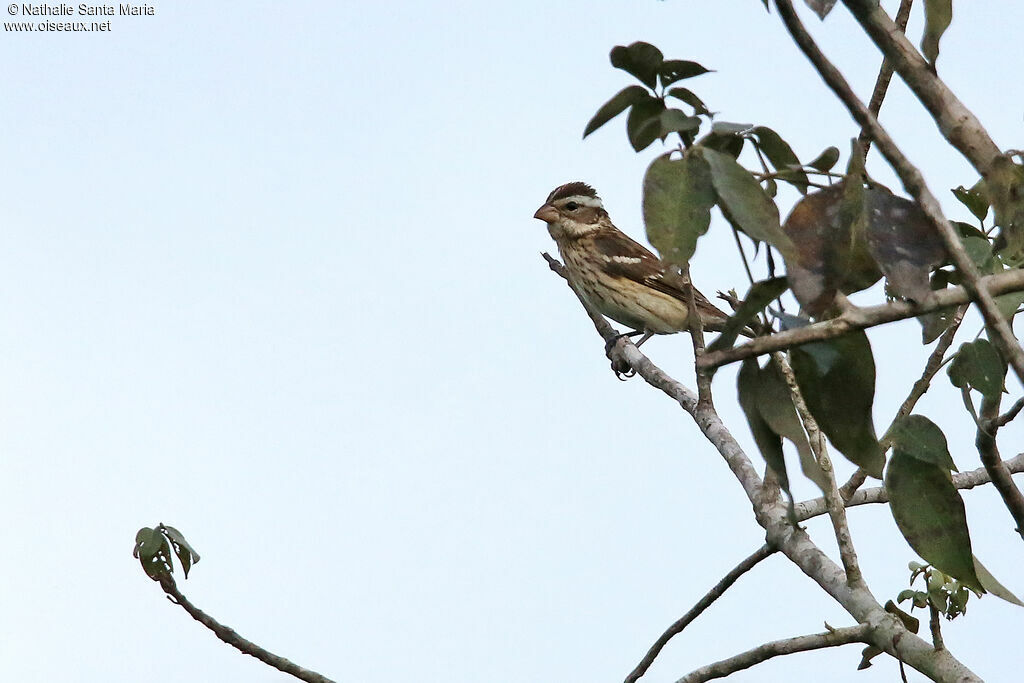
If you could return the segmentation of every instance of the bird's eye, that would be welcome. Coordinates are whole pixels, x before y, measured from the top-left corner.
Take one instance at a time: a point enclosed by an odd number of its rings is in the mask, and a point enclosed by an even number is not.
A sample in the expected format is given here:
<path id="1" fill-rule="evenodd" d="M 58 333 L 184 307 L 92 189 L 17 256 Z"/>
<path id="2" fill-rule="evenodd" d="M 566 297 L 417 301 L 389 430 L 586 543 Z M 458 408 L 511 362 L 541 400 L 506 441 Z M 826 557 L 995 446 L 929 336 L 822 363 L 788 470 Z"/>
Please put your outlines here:
<path id="1" fill-rule="evenodd" d="M 565 206 L 566 209 L 570 211 L 574 211 L 579 208 L 579 204 L 575 202 L 568 202 Z"/>

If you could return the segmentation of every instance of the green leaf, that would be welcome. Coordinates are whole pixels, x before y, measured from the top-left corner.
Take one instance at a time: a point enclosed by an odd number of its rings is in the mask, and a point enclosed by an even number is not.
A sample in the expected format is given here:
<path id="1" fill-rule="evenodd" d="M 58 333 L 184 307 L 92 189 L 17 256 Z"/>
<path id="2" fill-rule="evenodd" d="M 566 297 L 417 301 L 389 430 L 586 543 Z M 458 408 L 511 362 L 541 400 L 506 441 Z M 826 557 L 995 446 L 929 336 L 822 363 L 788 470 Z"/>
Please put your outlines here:
<path id="1" fill-rule="evenodd" d="M 767 464 L 776 473 L 781 489 L 786 492 L 788 499 L 792 501 L 789 479 L 786 470 L 781 438 L 768 424 L 761 414 L 759 408 L 761 400 L 761 370 L 755 358 L 748 358 L 743 361 L 737 376 L 738 401 L 746 417 L 756 444 Z"/>
<path id="2" fill-rule="evenodd" d="M 171 573 L 172 569 L 170 562 L 171 549 L 167 539 L 158 529 L 145 527 L 137 532 L 135 547 L 132 554 L 138 559 L 144 570 L 151 579 L 158 581 L 163 577 Z"/>
<path id="3" fill-rule="evenodd" d="M 940 428 L 933 422 L 925 416 L 915 414 L 900 417 L 895 421 L 888 434 L 894 448 L 898 448 L 907 455 L 943 467 L 948 470 L 958 471 L 949 453 L 946 439 Z"/>
<path id="4" fill-rule="evenodd" d="M 633 105 L 648 100 L 656 100 L 644 87 L 636 85 L 632 85 L 623 89 L 602 106 L 588 123 L 583 134 L 584 138 Z"/>
<path id="5" fill-rule="evenodd" d="M 885 457 L 878 443 L 871 415 L 875 382 L 875 367 L 869 341 L 864 331 L 857 331 L 832 339 L 791 348 L 791 361 L 799 387 L 810 411 L 827 437 L 846 458 L 876 478 L 881 478 Z"/>
<path id="6" fill-rule="evenodd" d="M 812 167 L 821 172 L 828 172 L 833 168 L 840 158 L 840 150 L 834 146 L 830 146 L 824 150 L 813 160 L 806 165 Z"/>
<path id="7" fill-rule="evenodd" d="M 752 124 L 739 123 L 723 122 L 715 122 L 712 126 L 712 132 L 714 133 L 726 135 L 737 135 L 746 133 L 752 131 L 754 127 Z"/>
<path id="8" fill-rule="evenodd" d="M 766 242 L 775 247 L 784 255 L 792 251 L 793 245 L 788 236 L 782 231 L 779 221 L 778 209 L 751 174 L 728 155 L 711 149 L 704 148 L 700 151 L 710 166 L 712 182 L 718 197 L 718 203 L 725 217 L 735 226 L 753 239 Z"/>
<path id="9" fill-rule="evenodd" d="M 800 168 L 799 160 L 788 143 L 784 140 L 773 130 L 764 126 L 758 126 L 752 130 L 757 139 L 757 146 L 768 159 L 779 174 L 779 178 L 791 183 L 803 194 L 807 193 L 808 179 L 805 173 Z"/>
<path id="10" fill-rule="evenodd" d="M 889 600 L 884 607 L 885 611 L 898 617 L 907 629 L 911 632 L 915 634 L 919 632 L 920 624 L 919 620 L 898 607 L 893 601 Z M 903 591 L 900 595 L 905 593 L 913 591 Z"/>
<path id="11" fill-rule="evenodd" d="M 970 188 L 965 188 L 961 185 L 951 190 L 954 195 L 979 221 L 983 221 L 986 217 L 990 207 L 988 199 L 980 189 L 980 184 Z"/>
<path id="12" fill-rule="evenodd" d="M 778 277 L 754 283 L 748 291 L 743 301 L 735 312 L 726 322 L 719 336 L 707 348 L 708 353 L 732 347 L 741 331 L 773 300 L 779 297 L 789 287 L 786 277 Z"/>
<path id="13" fill-rule="evenodd" d="M 627 133 L 632 147 L 638 152 L 643 150 L 661 136 L 661 122 L 660 117 L 665 108 L 665 103 L 661 99 L 652 98 L 633 105 L 627 119 Z"/>
<path id="14" fill-rule="evenodd" d="M 975 571 L 963 501 L 953 483 L 948 469 L 916 458 L 895 448 L 885 473 L 885 486 L 890 495 L 890 509 L 901 533 L 915 552 L 936 568 L 977 590 L 984 590 Z"/>
<path id="15" fill-rule="evenodd" d="M 662 259 L 668 263 L 682 266 L 687 264 L 695 251 L 697 239 L 708 231 L 710 220 L 710 209 L 714 205 L 715 197 L 708 167 L 704 159 L 693 153 L 687 153 L 682 159 L 674 161 L 667 155 L 660 156 L 651 163 L 645 175 L 643 189 L 643 213 L 647 237 L 659 252 Z"/>
<path id="16" fill-rule="evenodd" d="M 701 75 L 710 72 L 710 70 L 695 62 L 682 60 L 666 60 L 661 64 L 660 71 L 661 86 L 666 87 L 678 81 Z"/>
<path id="17" fill-rule="evenodd" d="M 187 580 L 189 570 L 192 565 L 200 560 L 200 556 L 190 545 L 186 540 L 181 532 L 173 527 L 160 524 L 160 527 L 170 542 L 174 551 L 182 565 L 184 575 Z"/>
<path id="18" fill-rule="evenodd" d="M 921 45 L 923 55 L 934 65 L 939 53 L 939 43 L 942 36 L 952 21 L 952 0 L 925 0 L 926 23 Z"/>
<path id="19" fill-rule="evenodd" d="M 711 112 L 707 108 L 704 102 L 695 94 L 687 88 L 679 87 L 673 87 L 667 91 L 666 96 L 678 99 L 691 106 L 694 110 L 695 114 L 700 115 L 710 116 Z"/>
<path id="20" fill-rule="evenodd" d="M 663 138 L 674 132 L 696 132 L 699 128 L 701 123 L 699 118 L 685 114 L 683 111 L 676 109 L 667 109 L 660 114 L 660 127 L 661 136 Z"/>
<path id="21" fill-rule="evenodd" d="M 699 142 L 699 146 L 704 148 L 711 149 L 724 153 L 735 159 L 740 155 L 746 138 L 739 134 L 712 130 L 709 134 L 705 135 Z"/>
<path id="22" fill-rule="evenodd" d="M 950 366 L 947 373 L 953 385 L 961 389 L 968 388 L 975 389 L 988 399 L 998 398 L 1003 389 L 1006 366 L 994 346 L 985 338 L 962 344 Z"/>
<path id="23" fill-rule="evenodd" d="M 610 53 L 610 60 L 613 67 L 624 70 L 632 75 L 649 87 L 653 89 L 657 86 L 657 78 L 664 60 L 662 52 L 656 47 L 645 42 L 637 41 L 628 46 L 615 46 Z"/>
<path id="24" fill-rule="evenodd" d="M 974 568 L 982 587 L 991 594 L 1018 606 L 1024 606 L 1021 600 L 999 582 L 984 566 L 977 557 L 973 557 Z M 966 604 L 966 595 L 963 599 L 963 603 Z M 960 612 L 964 611 L 961 607 Z"/>

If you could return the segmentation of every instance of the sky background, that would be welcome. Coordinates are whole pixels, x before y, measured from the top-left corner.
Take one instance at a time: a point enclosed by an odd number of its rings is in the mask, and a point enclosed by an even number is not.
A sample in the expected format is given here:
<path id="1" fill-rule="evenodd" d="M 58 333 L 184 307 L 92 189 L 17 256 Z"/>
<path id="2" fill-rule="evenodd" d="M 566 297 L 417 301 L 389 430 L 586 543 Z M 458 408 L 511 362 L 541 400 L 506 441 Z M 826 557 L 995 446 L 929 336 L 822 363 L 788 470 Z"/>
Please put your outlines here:
<path id="1" fill-rule="evenodd" d="M 660 633 L 764 538 L 739 487 L 687 415 L 640 380 L 616 381 L 588 318 L 538 255 L 555 247 L 533 213 L 556 184 L 583 179 L 598 188 L 617 226 L 639 239 L 641 175 L 661 144 L 634 155 L 618 119 L 583 142 L 582 127 L 599 106 L 632 79 L 607 63 L 610 47 L 642 39 L 716 71 L 687 82 L 723 120 L 773 126 L 806 161 L 831 144 L 844 149 L 858 130 L 792 44 L 778 19 L 750 0 L 707 3 L 640 0 L 616 3 L 157 2 L 155 17 L 113 17 L 109 34 L 2 33 L 0 309 L 0 544 L 3 560 L 0 666 L 10 681 L 293 680 L 227 647 L 167 600 L 130 555 L 136 529 L 163 522 L 179 528 L 203 556 L 181 588 L 197 605 L 261 645 L 340 682 L 621 681 Z M 765 641 L 851 624 L 850 618 L 787 561 L 774 556 L 748 575 L 666 649 L 644 680 L 662 682 Z M 1020 147 L 1024 108 L 1017 77 L 1024 58 L 1024 4 L 1007 0 L 957 4 L 953 26 L 943 39 L 938 71 L 1004 148 Z M 898 80 L 885 103 L 882 119 L 953 217 L 968 219 L 948 189 L 977 179 Z M 1007 681 L 1019 674 L 1022 610 L 988 597 L 943 630 L 948 647 L 985 679 Z M 849 515 L 867 579 L 882 602 L 906 587 L 912 553 L 881 506 Z M 876 425 L 883 430 L 925 362 L 918 324 L 910 321 L 870 331 L 878 370 Z M 1024 550 L 993 490 L 965 493 L 975 552 L 1010 589 L 1024 594 Z M 776 659 L 734 680 L 893 681 L 899 674 L 891 658 L 858 673 L 859 646 Z M 866 99 L 880 58 L 843 7 L 822 23 L 802 12 L 821 44 Z M 717 214 L 692 263 L 703 292 L 747 287 L 728 227 Z M 919 410 L 943 425 L 961 470 L 977 468 L 973 426 L 943 374 Z M 655 339 L 644 347 L 653 360 L 692 386 L 690 341 L 682 335 Z M 735 402 L 733 367 L 716 375 L 717 404 L 741 444 L 753 443 Z M 999 433 L 1004 455 L 1021 451 L 1017 423 Z M 869 172 L 899 188 L 879 156 L 872 152 Z M 834 556 L 829 530 L 817 519 L 809 531 Z M 924 22 L 917 6 L 909 31 L 917 43 Z M 797 497 L 814 497 L 813 485 L 800 481 Z M 968 340 L 979 326 L 972 317 L 960 336 Z M 878 287 L 858 300 L 879 302 Z"/>

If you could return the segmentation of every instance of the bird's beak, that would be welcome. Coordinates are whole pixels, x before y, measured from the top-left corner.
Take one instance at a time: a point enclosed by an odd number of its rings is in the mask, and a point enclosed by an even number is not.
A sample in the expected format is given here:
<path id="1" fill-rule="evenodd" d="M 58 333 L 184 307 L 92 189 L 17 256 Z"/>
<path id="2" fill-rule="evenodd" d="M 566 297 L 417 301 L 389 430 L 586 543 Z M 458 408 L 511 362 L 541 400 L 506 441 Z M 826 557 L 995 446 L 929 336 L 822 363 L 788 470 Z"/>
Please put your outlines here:
<path id="1" fill-rule="evenodd" d="M 545 203 L 534 213 L 534 218 L 541 220 L 547 223 L 553 223 L 557 222 L 559 215 L 557 209 L 550 204 Z"/>

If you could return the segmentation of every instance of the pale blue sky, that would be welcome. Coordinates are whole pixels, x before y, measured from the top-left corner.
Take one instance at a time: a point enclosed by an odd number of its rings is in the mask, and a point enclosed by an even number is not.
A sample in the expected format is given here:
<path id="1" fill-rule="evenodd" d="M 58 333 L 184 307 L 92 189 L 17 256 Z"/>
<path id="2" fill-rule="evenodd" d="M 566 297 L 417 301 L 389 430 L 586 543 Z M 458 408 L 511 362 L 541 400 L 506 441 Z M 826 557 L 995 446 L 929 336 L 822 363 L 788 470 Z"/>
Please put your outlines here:
<path id="1" fill-rule="evenodd" d="M 679 408 L 638 381 L 616 382 L 589 321 L 537 254 L 554 248 L 533 212 L 553 186 L 577 178 L 596 185 L 618 226 L 639 238 L 641 174 L 657 150 L 633 154 L 618 119 L 582 142 L 583 124 L 629 77 L 608 65 L 608 49 L 640 39 L 717 70 L 690 83 L 722 119 L 774 126 L 805 160 L 857 133 L 772 16 L 753 0 L 636 2 L 386 3 L 158 2 L 153 17 L 113 19 L 110 34 L 2 34 L 4 104 L 0 109 L 3 247 L 0 251 L 0 506 L 5 579 L 0 620 L 0 665 L 10 681 L 292 680 L 228 648 L 166 600 L 130 555 L 136 529 L 162 521 L 180 528 L 204 557 L 181 589 L 203 609 L 276 652 L 342 682 L 620 681 L 665 627 L 763 539 L 738 486 Z M 789 564 L 774 557 L 746 578 L 663 653 L 648 680 L 673 681 L 693 668 L 768 640 L 850 624 L 847 616 Z M 957 4 L 954 26 L 943 40 L 940 71 L 1003 146 L 1020 148 L 1024 106 L 1015 77 L 1024 61 L 1024 5 L 1004 1 Z M 946 643 L 989 680 L 1007 680 L 1018 672 L 1021 610 L 984 598 L 945 630 Z M 964 218 L 947 189 L 976 180 L 903 87 L 895 84 L 882 117 L 954 217 Z M 882 601 L 903 589 L 911 554 L 885 509 L 850 513 L 868 579 Z M 877 422 L 887 422 L 925 360 L 915 322 L 871 332 L 879 368 Z M 1018 595 L 1023 549 L 993 491 L 967 493 L 976 553 Z M 778 659 L 736 680 L 895 680 L 893 660 L 856 674 L 859 649 L 855 647 Z M 870 92 L 879 58 L 841 6 L 824 25 L 804 16 L 862 96 Z M 717 217 L 693 264 L 704 292 L 746 285 L 728 230 Z M 943 376 L 921 409 L 945 426 L 961 469 L 977 467 L 970 422 Z M 653 339 L 645 348 L 656 361 L 690 383 L 688 338 Z M 731 369 L 716 378 L 719 408 L 742 444 L 752 442 L 734 401 Z M 1021 451 L 1018 427 L 1001 432 L 1005 454 Z M 873 154 L 871 171 L 885 182 L 892 178 Z M 831 549 L 825 526 L 815 521 L 809 528 Z M 910 30 L 920 36 L 920 8 Z"/>

